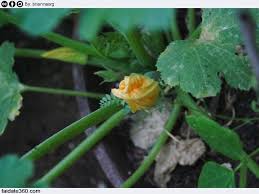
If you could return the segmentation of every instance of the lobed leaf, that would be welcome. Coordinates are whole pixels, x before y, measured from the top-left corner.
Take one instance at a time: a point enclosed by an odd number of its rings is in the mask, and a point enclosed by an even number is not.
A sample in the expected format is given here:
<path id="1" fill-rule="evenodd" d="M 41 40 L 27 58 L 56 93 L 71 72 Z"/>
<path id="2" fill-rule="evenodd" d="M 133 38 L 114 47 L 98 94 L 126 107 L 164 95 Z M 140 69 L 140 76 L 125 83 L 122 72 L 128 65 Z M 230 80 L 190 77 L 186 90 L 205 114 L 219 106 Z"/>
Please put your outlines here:
<path id="1" fill-rule="evenodd" d="M 248 90 L 255 85 L 255 80 L 250 67 L 245 56 L 237 54 L 237 47 L 242 44 L 242 40 L 237 14 L 235 9 L 203 9 L 202 22 L 201 26 L 202 30 L 199 40 L 183 40 L 172 42 L 160 56 L 156 65 L 161 74 L 162 79 L 171 86 L 180 86 L 184 91 L 189 92 L 194 96 L 198 98 L 214 96 L 221 90 L 221 77 L 224 77 L 226 81 L 230 86 L 244 90 Z M 259 12 L 257 8 L 250 11 L 256 19 L 259 24 Z"/>
<path id="2" fill-rule="evenodd" d="M 2 134 L 7 124 L 8 120 L 14 120 L 15 117 L 19 114 L 19 110 L 21 107 L 22 100 L 22 96 L 20 94 L 20 90 L 21 90 L 19 81 L 18 80 L 17 75 L 12 71 L 12 67 L 14 63 L 14 59 L 13 57 L 15 52 L 15 48 L 13 44 L 8 42 L 4 42 L 0 47 L 0 108 L 0 134 Z"/>
<path id="3" fill-rule="evenodd" d="M 234 171 L 225 167 L 214 162 L 207 162 L 203 167 L 201 173 L 199 177 L 198 183 L 198 187 L 201 188 L 234 188 L 235 186 L 235 178 Z"/>

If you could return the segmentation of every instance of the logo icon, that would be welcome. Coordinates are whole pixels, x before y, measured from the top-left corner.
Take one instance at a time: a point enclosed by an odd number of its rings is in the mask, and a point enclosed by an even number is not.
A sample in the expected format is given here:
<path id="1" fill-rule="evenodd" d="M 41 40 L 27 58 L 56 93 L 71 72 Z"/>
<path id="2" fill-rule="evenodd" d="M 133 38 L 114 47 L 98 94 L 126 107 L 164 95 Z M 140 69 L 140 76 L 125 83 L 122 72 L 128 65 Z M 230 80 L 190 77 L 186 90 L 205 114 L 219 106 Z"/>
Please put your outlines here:
<path id="1" fill-rule="evenodd" d="M 16 4 L 15 1 L 10 1 L 9 4 L 10 7 L 15 7 Z"/>
<path id="2" fill-rule="evenodd" d="M 7 7 L 8 6 L 8 2 L 6 1 L 2 1 L 1 4 L 2 7 Z"/>
<path id="3" fill-rule="evenodd" d="M 17 1 L 17 7 L 23 7 L 23 2 L 21 1 Z"/>

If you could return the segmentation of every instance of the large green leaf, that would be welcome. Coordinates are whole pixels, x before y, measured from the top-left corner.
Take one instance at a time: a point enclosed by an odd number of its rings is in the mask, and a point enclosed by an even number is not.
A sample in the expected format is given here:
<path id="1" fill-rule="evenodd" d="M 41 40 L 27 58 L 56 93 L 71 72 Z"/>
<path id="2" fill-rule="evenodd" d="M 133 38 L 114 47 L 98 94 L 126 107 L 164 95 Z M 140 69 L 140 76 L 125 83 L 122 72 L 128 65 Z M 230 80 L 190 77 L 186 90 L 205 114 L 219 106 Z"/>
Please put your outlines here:
<path id="1" fill-rule="evenodd" d="M 241 141 L 240 140 L 238 135 L 233 131 L 227 128 L 220 126 L 219 124 L 205 116 L 199 115 L 189 115 L 191 116 L 187 116 L 187 121 L 188 123 L 201 138 L 214 150 L 234 160 L 241 160 L 244 158 L 245 154 L 243 150 Z"/>
<path id="2" fill-rule="evenodd" d="M 18 19 L 19 25 L 23 30 L 32 35 L 40 35 L 51 31 L 60 23 L 61 19 L 69 13 L 70 9 L 12 9 L 11 11 L 14 16 Z"/>
<path id="3" fill-rule="evenodd" d="M 231 170 L 214 162 L 207 162 L 203 167 L 201 173 L 199 177 L 198 186 L 200 188 L 234 188 L 235 186 L 235 176 L 233 170 Z"/>
<path id="4" fill-rule="evenodd" d="M 0 186 L 1 188 L 6 187 L 4 188 L 13 187 L 28 187 L 28 180 L 33 174 L 33 165 L 31 161 L 27 160 L 23 160 L 19 159 L 16 155 L 7 155 L 1 158 L 0 159 Z"/>
<path id="5" fill-rule="evenodd" d="M 8 120 L 14 120 L 15 116 L 19 115 L 19 110 L 21 106 L 22 98 L 20 94 L 20 85 L 18 79 L 16 75 L 12 70 L 12 65 L 13 67 L 14 60 L 13 55 L 14 57 L 15 48 L 13 44 L 8 42 L 4 42 L 0 47 L 0 108 L 0 134 L 2 134 L 7 124 Z"/>
<path id="6" fill-rule="evenodd" d="M 85 10 L 81 17 L 80 22 L 80 26 L 79 33 L 82 39 L 90 40 L 94 38 L 96 34 L 99 30 L 102 25 L 106 24 L 110 24 L 118 29 L 122 31 L 126 31 L 135 27 L 142 27 L 151 31 L 165 29 L 169 27 L 172 20 L 173 9 L 136 9 L 125 8 L 121 9 L 89 9 Z"/>
<path id="7" fill-rule="evenodd" d="M 235 9 L 204 9 L 202 17 L 203 20 L 201 26 L 202 30 L 200 38 L 197 40 L 186 40 L 176 41 L 170 44 L 164 52 L 160 56 L 157 62 L 157 67 L 161 74 L 163 80 L 168 84 L 172 86 L 180 86 L 184 91 L 189 92 L 194 96 L 198 98 L 214 96 L 221 90 L 221 77 L 222 75 L 230 86 L 244 90 L 250 89 L 255 83 L 253 74 L 249 65 L 244 56 L 236 54 L 236 49 L 238 45 L 242 43 L 239 25 Z M 252 10 L 254 17 L 258 18 L 258 10 Z"/>

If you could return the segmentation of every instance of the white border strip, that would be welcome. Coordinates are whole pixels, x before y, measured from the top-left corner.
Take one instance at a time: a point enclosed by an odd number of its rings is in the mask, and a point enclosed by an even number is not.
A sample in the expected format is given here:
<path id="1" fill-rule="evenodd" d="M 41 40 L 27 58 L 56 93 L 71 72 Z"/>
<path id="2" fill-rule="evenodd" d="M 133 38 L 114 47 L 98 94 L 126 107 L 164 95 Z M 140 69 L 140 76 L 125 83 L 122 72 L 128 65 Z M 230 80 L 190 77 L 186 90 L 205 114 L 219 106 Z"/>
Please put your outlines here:
<path id="1" fill-rule="evenodd" d="M 78 189 L 66 188 L 38 189 L 39 188 L 30 189 L 32 188 L 25 189 L 27 188 L 20 188 L 14 189 L 2 188 L 4 189 L 0 189 L 0 193 L 18 193 L 21 191 L 20 193 L 24 193 L 45 194 L 55 194 L 59 193 L 66 194 L 158 194 L 156 193 L 163 194 L 188 194 L 186 193 L 193 194 L 226 194 L 257 194 L 259 193 L 259 189 L 193 189 L 173 188 L 169 188 L 161 189 L 157 188 L 139 189 L 134 188 L 128 189 L 116 189 L 98 188 L 94 189 L 76 188 Z"/>
<path id="2" fill-rule="evenodd" d="M 45 6 L 32 6 L 33 3 L 54 3 L 54 8 L 121 8 L 125 7 L 130 8 L 163 8 L 167 7 L 176 8 L 255 8 L 259 8 L 259 0 L 21 0 L 24 4 L 27 3 L 31 4 L 30 8 L 39 8 Z M 6 0 L 7 2 L 12 1 L 10 0 Z M 24 5 L 23 8 L 27 8 Z M 14 0 L 17 1 L 19 0 Z"/>

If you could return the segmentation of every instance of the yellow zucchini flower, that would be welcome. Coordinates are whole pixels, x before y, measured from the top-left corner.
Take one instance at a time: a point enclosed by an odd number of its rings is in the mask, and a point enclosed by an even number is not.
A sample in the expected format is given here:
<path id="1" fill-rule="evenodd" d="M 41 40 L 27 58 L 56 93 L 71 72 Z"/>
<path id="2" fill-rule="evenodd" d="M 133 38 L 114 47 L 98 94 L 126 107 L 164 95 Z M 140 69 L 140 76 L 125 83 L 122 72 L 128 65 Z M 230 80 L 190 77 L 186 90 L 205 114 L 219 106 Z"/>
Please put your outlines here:
<path id="1" fill-rule="evenodd" d="M 121 81 L 118 89 L 112 89 L 112 94 L 119 98 L 120 98 L 126 101 L 130 108 L 132 112 L 136 112 L 137 110 L 141 110 L 149 108 L 153 106 L 156 102 L 159 95 L 160 88 L 159 87 L 158 82 L 146 76 L 138 74 L 132 73 L 131 75 L 123 77 L 125 79 Z"/>

